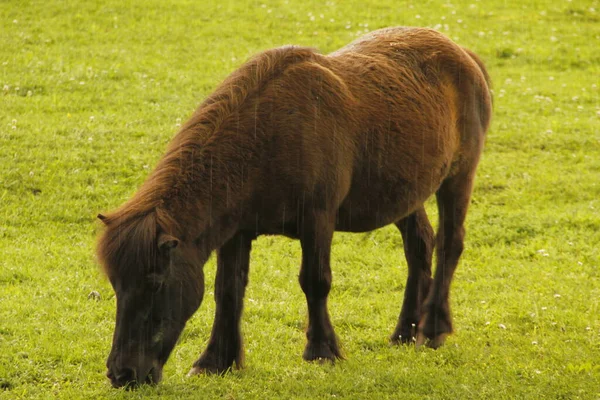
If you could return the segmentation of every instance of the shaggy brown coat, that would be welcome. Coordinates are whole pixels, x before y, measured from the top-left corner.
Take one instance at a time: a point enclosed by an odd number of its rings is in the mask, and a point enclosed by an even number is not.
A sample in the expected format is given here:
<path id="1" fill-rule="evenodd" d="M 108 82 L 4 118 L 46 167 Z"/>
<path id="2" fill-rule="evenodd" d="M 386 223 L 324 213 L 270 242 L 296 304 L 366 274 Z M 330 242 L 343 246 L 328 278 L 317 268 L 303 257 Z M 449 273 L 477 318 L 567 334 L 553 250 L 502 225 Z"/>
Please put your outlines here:
<path id="1" fill-rule="evenodd" d="M 309 304 L 308 344 L 303 356 L 308 359 L 341 357 L 325 305 L 330 286 L 329 251 L 333 231 L 366 232 L 395 222 L 402 234 L 410 272 L 402 311 L 392 341 L 410 341 L 415 333 L 412 326 L 418 324 L 421 342 L 427 337 L 435 348 L 452 329 L 447 300 L 451 278 L 462 249 L 463 226 L 475 172 L 491 117 L 489 78 L 480 59 L 434 30 L 414 28 L 390 28 L 370 33 L 332 54 L 322 55 L 313 49 L 291 46 L 261 52 L 230 75 L 200 106 L 171 142 L 164 157 L 131 200 L 101 219 L 107 226 L 98 244 L 98 255 L 113 285 L 121 286 L 152 273 L 162 261 L 161 244 L 184 249 L 193 260 L 169 272 L 179 280 L 193 280 L 199 273 L 185 265 L 202 265 L 213 250 L 220 249 L 217 285 L 224 287 L 217 295 L 217 315 L 209 348 L 195 364 L 195 370 L 224 370 L 242 358 L 239 330 L 243 291 L 247 281 L 247 256 L 232 258 L 229 252 L 250 252 L 250 241 L 260 234 L 281 234 L 302 240 L 303 260 L 299 279 Z M 435 240 L 422 203 L 436 193 L 440 212 L 440 227 L 437 235 L 438 263 L 436 278 L 431 280 L 431 258 Z M 199 288 L 187 291 L 184 296 L 201 296 Z"/>

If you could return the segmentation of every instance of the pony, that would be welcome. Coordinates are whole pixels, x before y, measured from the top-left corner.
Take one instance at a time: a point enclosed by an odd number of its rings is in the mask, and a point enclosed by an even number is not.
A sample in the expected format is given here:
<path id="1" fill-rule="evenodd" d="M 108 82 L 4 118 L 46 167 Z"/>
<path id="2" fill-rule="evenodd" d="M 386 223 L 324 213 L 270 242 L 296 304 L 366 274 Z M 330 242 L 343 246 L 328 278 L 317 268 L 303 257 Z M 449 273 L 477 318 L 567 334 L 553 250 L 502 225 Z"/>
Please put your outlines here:
<path id="1" fill-rule="evenodd" d="M 399 27 L 377 30 L 326 56 L 307 47 L 287 46 L 261 52 L 232 73 L 202 103 L 171 141 L 165 154 L 134 196 L 113 212 L 98 216 L 105 226 L 97 244 L 97 256 L 116 294 L 116 324 L 106 373 L 114 387 L 160 382 L 163 367 L 186 323 L 201 304 L 204 294 L 203 265 L 216 249 L 217 265 L 215 288 L 216 314 L 208 344 L 189 374 L 220 373 L 244 365 L 240 326 L 252 242 L 258 235 L 283 235 L 300 240 L 302 254 L 299 281 L 308 305 L 307 343 L 302 357 L 306 360 L 336 360 L 342 357 L 326 304 L 332 281 L 330 265 L 331 244 L 334 231 L 367 232 L 394 223 L 401 233 L 408 270 L 403 304 L 390 341 L 439 347 L 453 330 L 448 298 L 453 274 L 463 250 L 464 226 L 476 170 L 491 117 L 490 79 L 480 58 L 432 29 Z M 439 228 L 435 236 L 423 205 L 435 193 L 439 214 Z M 436 248 L 436 272 L 432 278 L 432 255 Z"/>

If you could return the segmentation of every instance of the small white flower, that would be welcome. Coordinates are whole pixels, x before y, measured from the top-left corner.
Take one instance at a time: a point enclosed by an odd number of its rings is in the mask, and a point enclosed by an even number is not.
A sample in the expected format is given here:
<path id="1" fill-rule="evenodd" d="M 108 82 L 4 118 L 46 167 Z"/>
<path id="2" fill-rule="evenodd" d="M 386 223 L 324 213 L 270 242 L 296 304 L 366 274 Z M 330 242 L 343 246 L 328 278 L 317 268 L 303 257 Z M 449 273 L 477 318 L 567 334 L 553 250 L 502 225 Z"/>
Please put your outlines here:
<path id="1" fill-rule="evenodd" d="M 559 294 L 554 294 L 554 298 L 559 298 L 562 296 Z"/>
<path id="2" fill-rule="evenodd" d="M 498 327 L 501 329 L 506 329 L 506 326 L 503 324 L 498 324 Z"/>
<path id="3" fill-rule="evenodd" d="M 536 341 L 532 341 L 532 345 L 536 345 L 539 343 Z"/>

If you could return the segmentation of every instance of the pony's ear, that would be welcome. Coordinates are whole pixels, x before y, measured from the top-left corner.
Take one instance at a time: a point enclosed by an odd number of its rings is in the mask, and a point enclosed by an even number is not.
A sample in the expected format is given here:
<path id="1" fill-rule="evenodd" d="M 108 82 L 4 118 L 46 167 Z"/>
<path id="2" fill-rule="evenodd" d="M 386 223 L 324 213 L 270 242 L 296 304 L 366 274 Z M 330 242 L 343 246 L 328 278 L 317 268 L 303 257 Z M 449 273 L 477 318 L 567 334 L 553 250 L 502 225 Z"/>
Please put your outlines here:
<path id="1" fill-rule="evenodd" d="M 100 220 L 105 224 L 107 224 L 107 217 L 102 214 L 98 214 L 97 217 Z"/>
<path id="2" fill-rule="evenodd" d="M 164 233 L 160 233 L 158 237 L 158 242 L 157 242 L 159 250 L 162 252 L 166 252 L 177 247 L 179 243 L 178 239 L 170 235 Z"/>

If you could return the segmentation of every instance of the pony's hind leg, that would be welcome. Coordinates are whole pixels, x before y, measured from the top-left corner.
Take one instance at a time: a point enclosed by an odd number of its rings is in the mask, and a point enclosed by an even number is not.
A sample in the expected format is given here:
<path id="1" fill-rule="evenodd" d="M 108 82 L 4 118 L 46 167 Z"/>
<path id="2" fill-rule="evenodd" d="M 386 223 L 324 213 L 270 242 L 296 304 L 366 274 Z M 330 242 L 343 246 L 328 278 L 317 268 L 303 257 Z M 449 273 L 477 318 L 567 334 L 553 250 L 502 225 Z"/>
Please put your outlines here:
<path id="1" fill-rule="evenodd" d="M 446 337 L 453 331 L 449 302 L 449 295 L 450 285 L 458 262 L 463 250 L 463 244 L 465 232 L 464 223 L 471 195 L 475 171 L 473 170 L 458 174 L 444 181 L 436 194 L 439 213 L 439 225 L 436 240 L 436 259 L 437 264 L 434 279 L 424 306 L 424 313 L 419 324 L 419 331 L 416 345 L 420 345 L 429 339 L 428 346 L 435 348 L 442 346 Z"/>
<path id="2" fill-rule="evenodd" d="M 216 312 L 210 339 L 206 349 L 195 363 L 189 374 L 192 375 L 200 373 L 221 373 L 227 371 L 234 363 L 241 368 L 243 361 L 243 353 L 242 338 L 240 330 L 240 320 L 242 312 L 245 289 L 248 282 L 249 260 L 251 247 L 251 243 L 255 236 L 240 231 L 235 235 L 217 251 L 217 270 L 215 282 L 215 290 Z"/>
<path id="3" fill-rule="evenodd" d="M 320 360 L 334 360 L 342 357 L 338 347 L 337 340 L 329 316 L 327 308 L 327 299 L 331 286 L 330 251 L 335 221 L 335 216 L 323 211 L 308 211 L 300 235 L 302 251 L 302 261 L 299 281 L 307 300 L 309 321 L 306 334 L 308 340 L 302 357 L 307 361 Z"/>
<path id="4" fill-rule="evenodd" d="M 405 255 L 408 266 L 408 275 L 402 308 L 396 328 L 390 338 L 392 343 L 411 343 L 416 336 L 416 329 L 421 317 L 423 304 L 428 294 L 432 279 L 431 272 L 432 253 L 434 246 L 434 233 L 424 208 L 423 207 L 396 223 L 402 235 Z"/>

